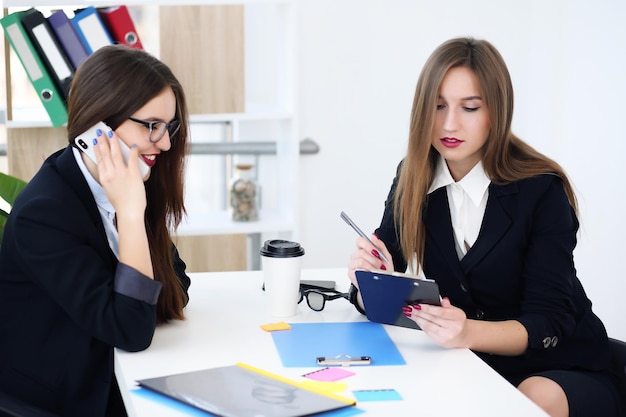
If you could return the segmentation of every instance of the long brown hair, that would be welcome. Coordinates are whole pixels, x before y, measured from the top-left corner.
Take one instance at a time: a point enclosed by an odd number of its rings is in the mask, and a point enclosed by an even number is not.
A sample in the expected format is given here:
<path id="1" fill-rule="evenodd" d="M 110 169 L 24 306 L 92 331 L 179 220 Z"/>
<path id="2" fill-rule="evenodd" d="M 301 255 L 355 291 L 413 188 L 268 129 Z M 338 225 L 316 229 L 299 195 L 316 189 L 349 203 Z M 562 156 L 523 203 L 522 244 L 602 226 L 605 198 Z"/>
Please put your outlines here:
<path id="1" fill-rule="evenodd" d="M 470 38 L 455 38 L 442 43 L 427 60 L 418 79 L 412 109 L 407 153 L 402 165 L 394 201 L 394 216 L 404 257 L 408 260 L 416 256 L 419 266 L 423 262 L 425 231 L 422 217 L 426 204 L 428 190 L 432 182 L 440 154 L 431 146 L 431 140 L 440 85 L 448 70 L 455 67 L 466 67 L 473 71 L 479 81 L 483 101 L 488 109 L 491 129 L 485 145 L 482 160 L 484 170 L 494 184 L 502 185 L 541 174 L 550 173 L 557 175 L 563 180 L 565 191 L 574 210 L 577 211 L 577 201 L 571 184 L 563 169 L 554 161 L 537 151 L 511 132 L 513 112 L 513 87 L 507 67 L 502 57 L 495 47 L 487 41 Z"/>
<path id="2" fill-rule="evenodd" d="M 188 137 L 188 114 L 184 93 L 181 85 L 169 68 L 163 63 L 145 51 L 118 45 L 111 45 L 99 49 L 87 58 L 75 73 L 68 100 L 68 141 L 72 143 L 73 138 L 101 120 L 114 130 L 149 101 L 167 88 L 171 88 L 176 98 L 176 117 L 180 122 L 180 128 L 170 150 L 160 155 L 159 162 L 151 171 L 150 178 L 145 182 L 147 202 L 145 221 L 155 277 L 163 286 L 157 305 L 157 321 L 162 322 L 172 319 L 184 319 L 182 309 L 186 303 L 185 296 L 173 267 L 171 231 L 179 225 L 185 212 L 183 196 L 184 190 L 184 168 Z"/>

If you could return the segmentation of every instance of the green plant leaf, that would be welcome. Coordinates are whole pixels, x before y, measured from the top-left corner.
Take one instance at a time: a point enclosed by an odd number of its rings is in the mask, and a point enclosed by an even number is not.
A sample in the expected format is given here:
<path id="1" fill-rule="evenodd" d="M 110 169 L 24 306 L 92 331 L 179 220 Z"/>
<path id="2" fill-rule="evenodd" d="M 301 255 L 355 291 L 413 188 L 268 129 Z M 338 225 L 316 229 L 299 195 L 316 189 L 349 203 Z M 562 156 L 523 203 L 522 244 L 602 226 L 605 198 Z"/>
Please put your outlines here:
<path id="1" fill-rule="evenodd" d="M 12 207 L 18 195 L 27 184 L 25 181 L 3 173 L 0 173 L 0 197 L 4 200 Z M 9 214 L 4 210 L 0 208 L 0 245 L 2 240 L 5 225 Z"/>
<path id="2" fill-rule="evenodd" d="M 8 213 L 5 211 L 1 209 L 0 210 L 0 240 L 1 238 L 2 232 L 6 223 L 8 217 Z"/>
<path id="3" fill-rule="evenodd" d="M 26 182 L 22 180 L 12 176 L 0 172 L 0 197 L 4 200 L 11 205 L 13 205 L 17 196 L 23 189 L 27 184 Z"/>
<path id="4" fill-rule="evenodd" d="M 8 217 L 8 213 L 1 209 L 0 210 L 0 245 L 1 245 L 4 232 L 5 225 Z"/>

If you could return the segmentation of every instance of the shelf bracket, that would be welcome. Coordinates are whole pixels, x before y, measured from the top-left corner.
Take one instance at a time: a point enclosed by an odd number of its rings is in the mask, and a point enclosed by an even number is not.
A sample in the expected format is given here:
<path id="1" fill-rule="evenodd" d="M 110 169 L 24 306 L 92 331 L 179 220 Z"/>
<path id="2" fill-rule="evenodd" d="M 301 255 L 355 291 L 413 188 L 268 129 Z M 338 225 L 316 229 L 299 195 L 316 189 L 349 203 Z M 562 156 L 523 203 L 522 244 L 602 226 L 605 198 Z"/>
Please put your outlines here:
<path id="1" fill-rule="evenodd" d="M 215 143 L 191 143 L 191 155 L 209 155 L 248 154 L 258 155 L 261 154 L 276 154 L 276 142 L 217 142 Z M 300 142 L 300 155 L 318 154 L 319 150 L 319 145 L 310 138 L 306 138 Z M 7 156 L 7 145 L 3 143 L 0 146 L 0 156 Z"/>

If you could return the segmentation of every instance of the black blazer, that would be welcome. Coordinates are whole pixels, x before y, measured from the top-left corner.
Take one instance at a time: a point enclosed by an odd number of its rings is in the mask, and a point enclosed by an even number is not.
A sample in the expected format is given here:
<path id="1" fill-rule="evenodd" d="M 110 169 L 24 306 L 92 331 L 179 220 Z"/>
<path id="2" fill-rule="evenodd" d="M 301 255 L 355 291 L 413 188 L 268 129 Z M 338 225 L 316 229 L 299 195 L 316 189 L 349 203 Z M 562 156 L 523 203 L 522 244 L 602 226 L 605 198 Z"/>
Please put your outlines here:
<path id="1" fill-rule="evenodd" d="M 102 221 L 92 194 L 68 146 L 47 159 L 40 170 L 18 197 L 7 222 L 0 254 L 0 390 L 63 416 L 96 416 L 105 414 L 113 373 L 113 347 L 138 352 L 150 345 L 156 325 L 156 303 L 162 284 L 149 278 L 129 266 L 119 263 L 109 246 Z M 185 265 L 176 255 L 176 269 L 186 293 L 190 280 L 184 273 Z"/>
<path id="2" fill-rule="evenodd" d="M 554 175 L 541 175 L 502 186 L 490 184 L 486 210 L 477 241 L 462 259 L 458 260 L 446 190 L 442 187 L 429 195 L 424 215 L 426 227 L 426 239 L 423 269 L 426 276 L 437 280 L 442 296 L 448 296 L 452 304 L 464 310 L 468 318 L 483 320 L 517 320 L 527 329 L 529 338 L 526 354 L 515 357 L 508 357 L 478 353 L 482 358 L 507 378 L 514 379 L 540 370 L 581 368 L 600 371 L 609 367 L 608 341 L 606 331 L 601 321 L 592 311 L 591 304 L 576 274 L 573 257 L 579 223 L 565 193 L 561 179 Z M 393 200 L 398 180 L 396 176 L 386 203 L 382 222 L 376 233 L 391 252 L 396 270 L 403 271 L 408 267 L 400 249 L 393 217 Z"/>

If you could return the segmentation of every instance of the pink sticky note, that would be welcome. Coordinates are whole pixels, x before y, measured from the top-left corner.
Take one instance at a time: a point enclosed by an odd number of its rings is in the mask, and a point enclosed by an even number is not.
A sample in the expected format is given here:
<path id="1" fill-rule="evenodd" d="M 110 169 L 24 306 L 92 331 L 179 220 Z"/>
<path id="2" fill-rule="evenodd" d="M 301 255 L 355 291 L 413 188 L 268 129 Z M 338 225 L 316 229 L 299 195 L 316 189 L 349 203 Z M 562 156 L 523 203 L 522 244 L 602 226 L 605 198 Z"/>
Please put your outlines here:
<path id="1" fill-rule="evenodd" d="M 338 367 L 333 367 L 331 368 L 326 368 L 311 372 L 304 375 L 303 376 L 307 378 L 319 381 L 326 381 L 324 382 L 334 381 L 354 375 L 354 372 Z"/>

